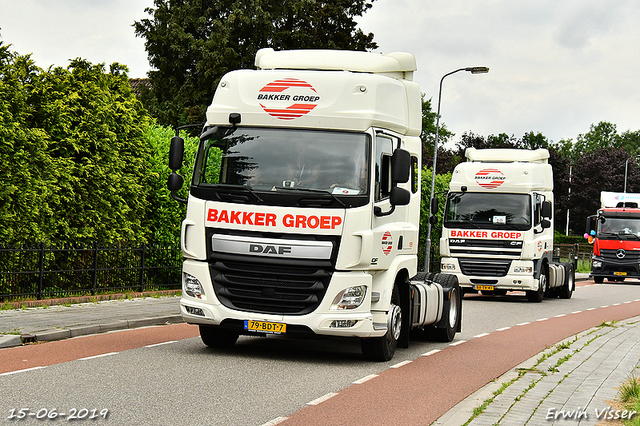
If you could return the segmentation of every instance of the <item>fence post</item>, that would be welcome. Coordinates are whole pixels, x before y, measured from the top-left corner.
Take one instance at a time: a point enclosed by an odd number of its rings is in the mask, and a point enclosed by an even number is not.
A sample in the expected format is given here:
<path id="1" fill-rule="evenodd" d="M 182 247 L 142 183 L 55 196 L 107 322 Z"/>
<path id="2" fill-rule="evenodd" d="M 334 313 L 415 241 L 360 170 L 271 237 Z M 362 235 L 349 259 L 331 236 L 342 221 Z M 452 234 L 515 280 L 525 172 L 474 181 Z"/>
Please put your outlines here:
<path id="1" fill-rule="evenodd" d="M 37 294 L 37 300 L 41 300 L 42 298 L 43 289 L 44 257 L 44 246 L 45 246 L 43 241 L 42 240 L 40 244 L 39 257 L 39 274 Z"/>
<path id="2" fill-rule="evenodd" d="M 142 293 L 144 290 L 144 278 L 145 266 L 146 244 L 142 242 L 141 247 L 141 265 L 140 269 L 139 286 L 140 286 L 139 291 Z"/>
<path id="3" fill-rule="evenodd" d="M 93 246 L 93 256 L 92 277 L 92 281 L 91 296 L 95 295 L 97 286 L 97 279 L 98 257 L 98 243 L 94 241 Z"/>

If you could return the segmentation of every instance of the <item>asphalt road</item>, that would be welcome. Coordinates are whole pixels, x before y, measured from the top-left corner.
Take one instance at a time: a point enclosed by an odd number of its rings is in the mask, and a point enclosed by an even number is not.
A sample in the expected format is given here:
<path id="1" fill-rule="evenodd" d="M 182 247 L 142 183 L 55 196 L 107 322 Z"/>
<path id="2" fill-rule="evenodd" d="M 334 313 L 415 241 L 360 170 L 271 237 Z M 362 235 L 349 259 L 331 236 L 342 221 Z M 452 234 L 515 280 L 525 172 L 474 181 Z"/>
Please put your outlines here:
<path id="1" fill-rule="evenodd" d="M 337 339 L 295 340 L 278 337 L 242 337 L 231 351 L 215 351 L 205 347 L 197 336 L 197 328 L 184 324 L 123 331 L 0 350 L 0 419 L 5 423 L 23 407 L 35 414 L 20 421 L 21 425 L 40 421 L 36 417 L 55 409 L 60 423 L 66 421 L 71 413 L 86 409 L 86 421 L 122 425 L 262 425 L 275 420 L 283 424 L 414 424 L 415 419 L 402 420 L 408 410 L 392 401 L 400 396 L 406 404 L 432 402 L 422 424 L 430 423 L 470 392 L 467 388 L 483 384 L 514 366 L 515 358 L 491 361 L 491 351 L 510 352 L 507 348 L 522 349 L 516 356 L 528 358 L 538 352 L 537 346 L 528 347 L 527 342 L 535 340 L 538 345 L 551 345 L 575 333 L 577 329 L 613 319 L 617 315 L 640 315 L 640 302 L 623 303 L 640 298 L 640 283 L 592 285 L 583 281 L 570 300 L 548 299 L 539 304 L 528 303 L 524 295 L 499 297 L 467 296 L 463 303 L 463 330 L 451 344 L 414 341 L 409 349 L 398 350 L 393 360 L 386 363 L 363 362 L 358 341 Z M 374 402 L 381 415 L 372 418 L 362 414 L 363 401 Z M 398 394 L 408 382 L 426 385 L 403 395 Z M 433 399 L 433 389 L 449 389 L 441 403 Z M 470 379 L 470 371 L 484 372 L 484 376 Z M 108 413 L 106 420 L 99 414 L 106 409 Z M 404 412 L 393 414 L 398 407 Z M 456 368 L 451 368 L 453 356 Z"/>

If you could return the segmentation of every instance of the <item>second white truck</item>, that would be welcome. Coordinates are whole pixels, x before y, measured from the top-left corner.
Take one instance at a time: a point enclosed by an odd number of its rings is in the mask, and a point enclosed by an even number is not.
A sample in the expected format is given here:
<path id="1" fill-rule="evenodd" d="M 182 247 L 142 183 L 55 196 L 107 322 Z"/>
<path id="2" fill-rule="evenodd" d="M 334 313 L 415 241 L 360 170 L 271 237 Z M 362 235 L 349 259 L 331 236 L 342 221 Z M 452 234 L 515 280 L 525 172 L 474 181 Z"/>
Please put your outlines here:
<path id="1" fill-rule="evenodd" d="M 529 302 L 540 302 L 545 295 L 570 299 L 575 287 L 575 266 L 573 262 L 559 262 L 554 259 L 554 237 L 552 216 L 553 208 L 553 180 L 552 167 L 548 162 L 549 154 L 546 149 L 530 150 L 508 149 L 480 149 L 468 148 L 465 153 L 467 161 L 460 163 L 453 172 L 444 215 L 443 230 L 440 242 L 442 272 L 455 274 L 463 291 L 479 291 L 485 294 L 503 295 L 510 291 L 525 291 Z"/>

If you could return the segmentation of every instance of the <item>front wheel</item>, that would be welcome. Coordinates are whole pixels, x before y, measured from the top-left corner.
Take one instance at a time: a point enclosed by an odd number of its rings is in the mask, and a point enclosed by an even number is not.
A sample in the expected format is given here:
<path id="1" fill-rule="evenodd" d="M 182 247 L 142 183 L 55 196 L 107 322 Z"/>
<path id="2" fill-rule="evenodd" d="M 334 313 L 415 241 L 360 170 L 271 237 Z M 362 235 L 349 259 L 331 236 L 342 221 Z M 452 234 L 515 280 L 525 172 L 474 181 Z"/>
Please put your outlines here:
<path id="1" fill-rule="evenodd" d="M 539 303 L 542 301 L 545 294 L 547 290 L 548 276 L 548 266 L 543 264 L 539 279 L 538 290 L 530 291 L 526 291 L 528 302 Z"/>
<path id="2" fill-rule="evenodd" d="M 387 331 L 385 335 L 381 337 L 367 338 L 361 340 L 361 349 L 364 357 L 368 360 L 385 362 L 391 360 L 395 353 L 401 333 L 402 325 L 402 311 L 399 302 L 399 296 L 397 290 L 394 290 L 394 296 L 389 310 L 387 322 Z"/>
<path id="3" fill-rule="evenodd" d="M 239 333 L 217 326 L 213 326 L 199 325 L 200 336 L 204 344 L 209 347 L 212 348 L 220 349 L 232 347 L 236 342 L 239 336 Z"/>

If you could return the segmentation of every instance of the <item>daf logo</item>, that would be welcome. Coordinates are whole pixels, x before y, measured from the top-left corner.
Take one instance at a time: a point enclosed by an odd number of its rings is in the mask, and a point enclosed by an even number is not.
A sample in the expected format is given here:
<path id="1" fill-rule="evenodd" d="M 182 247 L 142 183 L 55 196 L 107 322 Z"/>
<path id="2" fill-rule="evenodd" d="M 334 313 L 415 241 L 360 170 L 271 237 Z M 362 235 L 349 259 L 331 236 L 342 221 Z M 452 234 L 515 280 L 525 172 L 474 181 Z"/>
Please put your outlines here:
<path id="1" fill-rule="evenodd" d="M 264 245 L 256 244 L 249 244 L 249 252 L 252 253 L 275 254 L 281 255 L 291 253 L 293 247 L 287 246 Z"/>
<path id="2" fill-rule="evenodd" d="M 616 253 L 616 257 L 619 259 L 621 259 L 625 258 L 626 254 L 625 250 L 623 249 L 618 249 Z"/>

